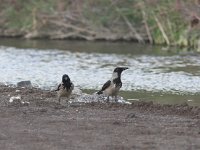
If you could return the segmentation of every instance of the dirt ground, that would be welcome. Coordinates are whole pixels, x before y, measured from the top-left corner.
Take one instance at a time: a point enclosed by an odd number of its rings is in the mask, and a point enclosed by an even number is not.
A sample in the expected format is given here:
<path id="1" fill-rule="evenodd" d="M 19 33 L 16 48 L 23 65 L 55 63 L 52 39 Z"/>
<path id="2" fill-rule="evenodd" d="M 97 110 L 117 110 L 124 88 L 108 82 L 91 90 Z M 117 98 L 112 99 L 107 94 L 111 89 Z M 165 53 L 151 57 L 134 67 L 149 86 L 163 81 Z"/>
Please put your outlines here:
<path id="1" fill-rule="evenodd" d="M 58 104 L 55 93 L 34 88 L 15 88 L 4 86 L 0 86 L 0 150 L 61 150 L 114 150 L 127 150 L 131 149 L 160 150 L 193 150 L 200 149 L 200 108 L 186 105 L 188 104 L 178 105 L 162 105 L 144 102 L 135 102 L 130 105 L 126 104 L 104 103 L 78 103 L 76 102 L 68 104 L 65 102 Z M 21 95 L 21 102 L 14 100 L 14 102 L 9 102 L 10 96 Z"/>

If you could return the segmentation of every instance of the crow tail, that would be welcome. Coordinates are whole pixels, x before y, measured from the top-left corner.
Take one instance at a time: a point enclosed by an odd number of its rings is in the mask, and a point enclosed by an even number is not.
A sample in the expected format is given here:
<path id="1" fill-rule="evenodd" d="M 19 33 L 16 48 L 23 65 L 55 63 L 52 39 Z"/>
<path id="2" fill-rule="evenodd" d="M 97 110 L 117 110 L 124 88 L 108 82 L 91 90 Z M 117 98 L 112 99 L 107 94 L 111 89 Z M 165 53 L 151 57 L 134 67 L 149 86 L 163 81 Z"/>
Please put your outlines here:
<path id="1" fill-rule="evenodd" d="M 97 94 L 99 95 L 104 93 L 102 91 L 98 91 Z"/>

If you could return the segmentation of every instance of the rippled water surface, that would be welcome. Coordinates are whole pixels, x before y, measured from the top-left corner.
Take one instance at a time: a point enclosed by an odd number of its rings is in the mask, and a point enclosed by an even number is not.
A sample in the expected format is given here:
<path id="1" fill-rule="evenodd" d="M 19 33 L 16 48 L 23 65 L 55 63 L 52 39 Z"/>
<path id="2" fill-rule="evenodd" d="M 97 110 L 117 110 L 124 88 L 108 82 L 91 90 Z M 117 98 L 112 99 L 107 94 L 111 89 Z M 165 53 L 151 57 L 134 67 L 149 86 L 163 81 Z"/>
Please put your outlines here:
<path id="1" fill-rule="evenodd" d="M 47 89 L 54 89 L 56 85 L 60 82 L 62 75 L 66 73 L 70 76 L 75 85 L 83 89 L 88 89 L 97 90 L 101 88 L 102 84 L 110 78 L 113 70 L 117 66 L 126 66 L 130 68 L 129 70 L 123 72 L 122 77 L 123 85 L 122 90 L 127 92 L 126 97 L 129 99 L 152 99 L 151 95 L 159 95 L 159 97 L 169 97 L 172 95 L 184 97 L 185 101 L 198 103 L 198 99 L 200 91 L 200 56 L 196 54 L 171 54 L 157 47 L 150 47 L 127 43 L 107 43 L 103 42 L 91 43 L 87 42 L 45 41 L 33 41 L 11 40 L 3 39 L 0 43 L 0 82 L 15 84 L 20 81 L 25 80 L 29 80 L 36 86 Z"/>

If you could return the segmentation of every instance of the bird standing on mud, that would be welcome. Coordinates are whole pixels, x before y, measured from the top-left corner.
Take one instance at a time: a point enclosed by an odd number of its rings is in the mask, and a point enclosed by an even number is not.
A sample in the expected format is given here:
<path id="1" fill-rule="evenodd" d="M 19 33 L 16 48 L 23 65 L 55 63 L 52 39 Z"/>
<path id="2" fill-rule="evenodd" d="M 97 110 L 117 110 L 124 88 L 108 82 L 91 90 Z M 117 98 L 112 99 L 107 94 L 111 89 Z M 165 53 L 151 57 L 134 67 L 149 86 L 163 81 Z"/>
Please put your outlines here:
<path id="1" fill-rule="evenodd" d="M 68 75 L 64 74 L 62 77 L 62 81 L 58 86 L 58 87 L 55 91 L 57 92 L 59 104 L 60 102 L 61 97 L 65 97 L 69 98 L 71 94 L 73 89 L 74 89 L 74 86 L 70 79 Z"/>
<path id="2" fill-rule="evenodd" d="M 114 69 L 111 80 L 108 80 L 103 86 L 101 90 L 97 92 L 98 95 L 103 94 L 105 94 L 107 97 L 107 102 L 109 102 L 109 96 L 115 97 L 115 102 L 117 102 L 117 96 L 119 91 L 122 86 L 121 77 L 121 73 L 125 70 L 129 68 L 126 67 L 118 67 Z"/>

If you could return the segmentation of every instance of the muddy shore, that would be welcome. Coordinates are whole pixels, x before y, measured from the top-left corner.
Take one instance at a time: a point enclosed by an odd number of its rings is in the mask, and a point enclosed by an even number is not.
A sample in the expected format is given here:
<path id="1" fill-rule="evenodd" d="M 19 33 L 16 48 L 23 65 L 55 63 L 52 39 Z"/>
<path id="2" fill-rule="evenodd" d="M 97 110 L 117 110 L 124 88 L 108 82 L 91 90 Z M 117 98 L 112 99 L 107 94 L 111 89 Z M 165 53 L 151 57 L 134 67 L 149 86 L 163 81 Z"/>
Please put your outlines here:
<path id="1" fill-rule="evenodd" d="M 0 85 L 0 149 L 27 150 L 40 150 L 46 149 L 53 150 L 63 150 L 68 149 L 73 150 L 80 149 L 95 150 L 93 149 L 106 150 L 144 149 L 150 149 L 154 150 L 159 149 L 172 149 L 177 150 L 200 149 L 200 108 L 186 105 L 188 104 L 176 105 L 164 105 L 154 104 L 150 102 L 134 102 L 130 105 L 126 104 L 104 103 L 99 103 L 95 102 L 89 103 L 81 103 L 73 102 L 69 104 L 64 101 L 60 104 L 58 104 L 55 93 L 51 91 L 46 91 L 34 88 L 17 88 Z M 10 97 L 20 95 L 21 95 L 21 102 L 15 101 L 9 103 Z"/>

